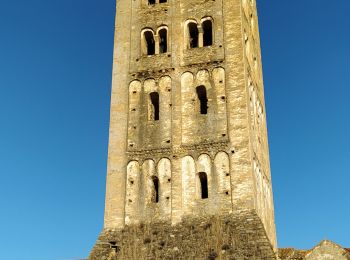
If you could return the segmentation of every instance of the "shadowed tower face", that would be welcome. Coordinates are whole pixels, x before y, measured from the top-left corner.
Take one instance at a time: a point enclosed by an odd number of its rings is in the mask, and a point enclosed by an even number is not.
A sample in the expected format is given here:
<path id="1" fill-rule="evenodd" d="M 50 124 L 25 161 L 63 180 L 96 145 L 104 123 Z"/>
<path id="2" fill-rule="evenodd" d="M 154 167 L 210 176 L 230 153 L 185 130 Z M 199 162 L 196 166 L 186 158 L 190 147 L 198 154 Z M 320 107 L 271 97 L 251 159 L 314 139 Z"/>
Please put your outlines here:
<path id="1" fill-rule="evenodd" d="M 159 220 L 174 224 L 179 223 L 188 216 L 198 216 L 238 214 L 245 211 L 252 211 L 258 216 L 272 245 L 276 247 L 274 212 L 270 171 L 260 45 L 256 5 L 255 0 L 218 0 L 214 1 L 194 0 L 118 0 L 116 22 L 108 165 L 104 229 L 109 230 L 121 229 L 128 225 Z"/>

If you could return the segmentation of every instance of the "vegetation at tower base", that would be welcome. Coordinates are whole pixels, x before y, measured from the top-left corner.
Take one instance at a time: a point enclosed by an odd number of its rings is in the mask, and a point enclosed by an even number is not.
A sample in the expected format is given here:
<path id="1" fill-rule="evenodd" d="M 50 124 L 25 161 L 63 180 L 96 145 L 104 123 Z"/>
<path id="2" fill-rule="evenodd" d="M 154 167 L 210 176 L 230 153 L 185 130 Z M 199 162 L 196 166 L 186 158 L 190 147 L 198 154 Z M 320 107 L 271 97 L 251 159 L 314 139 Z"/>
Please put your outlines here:
<path id="1" fill-rule="evenodd" d="M 222 216 L 194 217 L 185 218 L 182 222 L 177 225 L 173 226 L 169 223 L 156 223 L 142 224 L 126 227 L 124 229 L 115 231 L 111 230 L 107 230 L 103 231 L 98 240 L 89 257 L 89 260 L 139 259 L 231 259 L 277 259 L 270 243 L 267 237 L 262 223 L 257 215 L 252 211 L 248 211 L 237 214 L 233 214 Z"/>

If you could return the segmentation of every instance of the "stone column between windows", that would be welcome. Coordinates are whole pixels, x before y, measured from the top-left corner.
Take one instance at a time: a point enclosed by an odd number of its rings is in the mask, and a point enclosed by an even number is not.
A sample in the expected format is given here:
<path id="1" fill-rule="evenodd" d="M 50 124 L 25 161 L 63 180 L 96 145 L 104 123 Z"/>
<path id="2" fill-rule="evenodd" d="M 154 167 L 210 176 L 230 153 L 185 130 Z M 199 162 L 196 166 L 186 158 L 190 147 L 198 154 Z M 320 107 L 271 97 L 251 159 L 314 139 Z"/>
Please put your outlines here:
<path id="1" fill-rule="evenodd" d="M 159 35 L 157 34 L 158 35 L 154 35 L 155 47 L 155 53 L 156 55 L 160 53 L 159 39 Z"/>
<path id="2" fill-rule="evenodd" d="M 198 47 L 203 47 L 203 41 L 204 43 L 203 34 L 203 30 L 201 26 L 200 25 L 196 28 L 198 28 Z"/>

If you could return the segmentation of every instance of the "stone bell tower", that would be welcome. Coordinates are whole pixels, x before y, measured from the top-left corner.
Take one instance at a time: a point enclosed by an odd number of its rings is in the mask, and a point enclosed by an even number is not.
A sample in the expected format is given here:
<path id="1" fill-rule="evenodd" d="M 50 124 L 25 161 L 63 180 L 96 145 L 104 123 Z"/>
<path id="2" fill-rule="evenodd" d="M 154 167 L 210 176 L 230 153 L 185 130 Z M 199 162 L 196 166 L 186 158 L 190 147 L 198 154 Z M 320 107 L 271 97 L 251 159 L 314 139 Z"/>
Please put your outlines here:
<path id="1" fill-rule="evenodd" d="M 243 229 L 249 229 L 243 225 L 254 219 L 257 229 L 261 230 L 271 248 L 276 250 L 276 237 L 265 111 L 264 93 L 257 13 L 255 0 L 118 0 L 117 5 L 110 126 L 107 181 L 104 230 L 90 257 L 96 259 L 98 249 L 105 245 L 120 251 L 122 242 L 116 233 L 129 227 L 160 222 L 173 226 L 180 225 L 187 219 L 203 219 L 213 216 L 229 216 L 240 219 Z"/>

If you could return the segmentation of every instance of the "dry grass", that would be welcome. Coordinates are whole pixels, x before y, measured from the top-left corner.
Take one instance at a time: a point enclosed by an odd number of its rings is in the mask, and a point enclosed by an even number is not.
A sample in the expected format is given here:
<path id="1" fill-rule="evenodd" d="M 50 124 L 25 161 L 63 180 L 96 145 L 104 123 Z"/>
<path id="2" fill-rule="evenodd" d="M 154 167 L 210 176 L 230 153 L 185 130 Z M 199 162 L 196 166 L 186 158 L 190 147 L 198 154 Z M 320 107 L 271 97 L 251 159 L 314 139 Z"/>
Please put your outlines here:
<path id="1" fill-rule="evenodd" d="M 227 217 L 209 217 L 198 219 L 188 219 L 183 221 L 180 225 L 172 226 L 166 223 L 161 223 L 143 224 L 136 226 L 127 227 L 122 231 L 102 235 L 100 239 L 111 242 L 116 242 L 117 248 L 113 250 L 108 247 L 103 254 L 109 256 L 105 260 L 126 259 L 138 260 L 145 259 L 149 260 L 168 259 L 226 259 L 275 259 L 272 249 L 267 239 L 264 231 L 258 226 L 260 222 L 251 221 L 246 223 Z M 94 257 L 90 257 L 91 260 L 102 260 L 101 254 Z"/>

